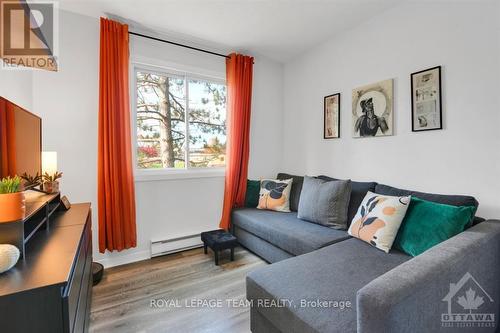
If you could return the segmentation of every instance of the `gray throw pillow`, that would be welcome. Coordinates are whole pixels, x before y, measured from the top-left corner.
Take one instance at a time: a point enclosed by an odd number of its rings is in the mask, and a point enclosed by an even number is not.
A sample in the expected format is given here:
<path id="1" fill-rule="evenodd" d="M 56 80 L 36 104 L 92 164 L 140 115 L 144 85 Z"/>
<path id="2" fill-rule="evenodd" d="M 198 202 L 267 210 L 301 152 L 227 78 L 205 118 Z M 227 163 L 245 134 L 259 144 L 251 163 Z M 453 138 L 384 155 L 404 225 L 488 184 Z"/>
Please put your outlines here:
<path id="1" fill-rule="evenodd" d="M 328 181 L 311 177 L 305 176 L 300 197 L 298 212 L 298 218 L 311 222 L 338 229 L 347 229 L 347 216 L 351 190 L 351 180 L 346 180 Z"/>

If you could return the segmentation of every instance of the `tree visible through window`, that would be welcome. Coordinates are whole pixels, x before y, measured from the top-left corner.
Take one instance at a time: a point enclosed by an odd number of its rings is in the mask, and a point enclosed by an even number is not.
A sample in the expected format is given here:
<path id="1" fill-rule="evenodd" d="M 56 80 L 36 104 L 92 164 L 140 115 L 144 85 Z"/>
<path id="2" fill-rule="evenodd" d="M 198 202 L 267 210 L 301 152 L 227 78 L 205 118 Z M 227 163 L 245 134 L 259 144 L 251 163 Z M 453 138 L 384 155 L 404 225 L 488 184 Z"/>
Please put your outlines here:
<path id="1" fill-rule="evenodd" d="M 189 168 L 220 167 L 225 166 L 226 132 L 226 86 L 220 83 L 186 77 L 138 70 L 136 74 L 136 85 L 137 149 L 137 167 L 141 169 Z"/>

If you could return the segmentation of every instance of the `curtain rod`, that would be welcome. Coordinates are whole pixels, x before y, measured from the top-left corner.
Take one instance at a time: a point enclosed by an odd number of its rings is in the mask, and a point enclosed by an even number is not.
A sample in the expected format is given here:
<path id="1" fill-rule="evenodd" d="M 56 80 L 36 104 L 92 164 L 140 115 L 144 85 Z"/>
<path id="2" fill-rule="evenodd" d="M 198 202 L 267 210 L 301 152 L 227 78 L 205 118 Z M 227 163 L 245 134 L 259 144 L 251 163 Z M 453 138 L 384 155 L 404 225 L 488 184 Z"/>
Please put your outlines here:
<path id="1" fill-rule="evenodd" d="M 149 39 L 178 46 L 206 53 L 226 58 L 231 58 L 227 55 L 226 55 L 206 50 L 199 48 L 194 47 L 178 43 L 162 39 L 142 34 L 130 31 L 129 30 L 129 34 Z"/>

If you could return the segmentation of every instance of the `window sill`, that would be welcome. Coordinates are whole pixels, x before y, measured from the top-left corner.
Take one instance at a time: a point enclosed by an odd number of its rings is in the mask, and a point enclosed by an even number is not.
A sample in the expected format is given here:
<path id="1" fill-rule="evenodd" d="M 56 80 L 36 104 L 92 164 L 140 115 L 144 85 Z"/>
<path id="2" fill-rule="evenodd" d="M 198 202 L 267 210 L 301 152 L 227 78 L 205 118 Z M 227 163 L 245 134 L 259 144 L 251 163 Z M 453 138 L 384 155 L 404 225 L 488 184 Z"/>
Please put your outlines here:
<path id="1" fill-rule="evenodd" d="M 223 178 L 225 175 L 225 168 L 218 168 L 214 169 L 205 169 L 195 170 L 191 169 L 167 170 L 136 170 L 134 177 L 135 182 L 148 182 L 153 181 L 174 180 L 187 179 L 210 178 Z"/>

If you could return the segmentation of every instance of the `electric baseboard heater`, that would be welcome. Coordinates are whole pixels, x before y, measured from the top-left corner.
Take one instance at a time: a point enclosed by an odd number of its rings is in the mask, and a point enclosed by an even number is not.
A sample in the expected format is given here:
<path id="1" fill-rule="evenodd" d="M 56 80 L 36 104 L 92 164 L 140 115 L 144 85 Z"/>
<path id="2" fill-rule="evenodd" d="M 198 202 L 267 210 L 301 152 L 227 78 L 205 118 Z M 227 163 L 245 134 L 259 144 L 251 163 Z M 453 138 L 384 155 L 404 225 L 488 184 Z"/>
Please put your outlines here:
<path id="1" fill-rule="evenodd" d="M 151 256 L 154 257 L 165 255 L 190 249 L 197 248 L 203 246 L 203 242 L 202 242 L 200 237 L 200 233 L 189 235 L 170 239 L 162 240 L 157 240 L 151 241 Z"/>

